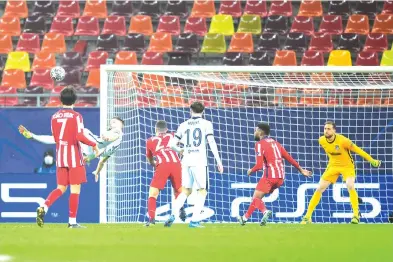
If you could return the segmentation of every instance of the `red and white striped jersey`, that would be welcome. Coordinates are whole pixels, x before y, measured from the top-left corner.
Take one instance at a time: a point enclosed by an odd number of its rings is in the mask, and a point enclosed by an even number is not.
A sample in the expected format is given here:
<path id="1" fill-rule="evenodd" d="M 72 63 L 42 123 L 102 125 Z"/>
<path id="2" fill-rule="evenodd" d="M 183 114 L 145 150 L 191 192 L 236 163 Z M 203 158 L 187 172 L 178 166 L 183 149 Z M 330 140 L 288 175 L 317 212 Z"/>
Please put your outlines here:
<path id="1" fill-rule="evenodd" d="M 255 172 L 263 168 L 265 178 L 285 178 L 284 165 L 283 160 L 285 159 L 292 164 L 295 168 L 300 169 L 300 165 L 292 158 L 282 145 L 273 139 L 268 137 L 264 137 L 264 138 L 257 142 L 255 146 L 256 156 L 256 165 L 252 168 L 252 172 Z"/>
<path id="2" fill-rule="evenodd" d="M 52 117 L 51 122 L 51 126 L 52 134 L 55 140 L 56 144 L 56 167 L 76 167 L 84 165 L 83 157 L 81 147 L 79 142 L 95 147 L 96 143 L 95 141 L 86 137 L 83 132 L 84 128 L 82 116 L 78 113 L 71 109 L 61 109 L 55 113 Z"/>
<path id="3" fill-rule="evenodd" d="M 157 136 L 154 136 L 148 139 L 146 145 L 146 157 L 150 158 L 151 157 L 155 157 L 157 165 L 163 163 L 180 163 L 180 160 L 176 152 L 169 147 L 168 145 L 171 139 L 173 138 L 174 134 L 172 133 L 167 133 L 165 134 L 161 134 Z"/>

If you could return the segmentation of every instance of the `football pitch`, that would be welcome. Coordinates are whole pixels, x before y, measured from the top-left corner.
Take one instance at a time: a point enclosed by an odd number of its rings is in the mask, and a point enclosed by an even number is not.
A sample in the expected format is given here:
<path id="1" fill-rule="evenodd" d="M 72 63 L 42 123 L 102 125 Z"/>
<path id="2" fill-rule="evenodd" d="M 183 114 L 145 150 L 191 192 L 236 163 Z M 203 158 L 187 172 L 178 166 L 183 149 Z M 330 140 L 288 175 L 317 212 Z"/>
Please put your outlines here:
<path id="1" fill-rule="evenodd" d="M 306 262 L 310 261 L 321 262 L 327 261 L 331 262 L 370 261 L 380 262 L 385 261 L 393 261 L 393 224 L 361 224 L 357 225 L 343 224 L 314 224 L 310 225 L 288 224 L 269 224 L 265 227 L 261 227 L 257 224 L 248 224 L 243 227 L 236 224 L 205 224 L 206 228 L 190 229 L 184 224 L 176 224 L 171 228 L 164 228 L 162 224 L 158 224 L 154 227 L 146 228 L 139 224 L 88 224 L 88 229 L 68 229 L 62 224 L 46 224 L 44 228 L 39 228 L 34 224 L 0 224 L 0 262 L 5 255 L 12 257 L 12 262 L 95 262 L 106 261 L 110 262 L 127 261 L 180 261 L 185 262 L 196 261 L 200 262 L 211 261 L 244 261 L 289 262 L 293 261 Z"/>

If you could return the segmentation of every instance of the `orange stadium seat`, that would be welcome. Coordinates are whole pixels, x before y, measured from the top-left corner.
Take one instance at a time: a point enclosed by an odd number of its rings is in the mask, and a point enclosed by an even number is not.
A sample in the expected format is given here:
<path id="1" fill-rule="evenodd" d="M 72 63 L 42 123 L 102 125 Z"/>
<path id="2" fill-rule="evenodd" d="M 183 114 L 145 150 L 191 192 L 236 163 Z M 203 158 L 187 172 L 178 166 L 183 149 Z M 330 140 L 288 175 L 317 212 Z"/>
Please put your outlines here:
<path id="1" fill-rule="evenodd" d="M 44 37 L 41 50 L 42 51 L 54 53 L 63 53 L 67 51 L 64 35 L 59 33 L 46 33 Z"/>
<path id="2" fill-rule="evenodd" d="M 160 105 L 163 107 L 184 107 L 187 105 L 186 104 L 183 97 L 183 93 L 181 87 L 175 86 L 169 86 L 162 90 L 161 103 Z"/>
<path id="3" fill-rule="evenodd" d="M 366 106 L 381 105 L 382 103 L 382 95 L 381 91 L 377 90 L 369 90 L 367 91 L 363 91 L 359 93 L 359 96 L 356 104 L 360 106 Z"/>
<path id="4" fill-rule="evenodd" d="M 368 16 L 364 15 L 351 15 L 349 18 L 345 31 L 345 33 L 354 33 L 366 35 L 367 34 L 370 32 L 369 21 Z"/>
<path id="5" fill-rule="evenodd" d="M 300 104 L 307 106 L 319 106 L 324 105 L 326 104 L 326 100 L 324 96 L 324 92 L 323 89 L 309 89 L 305 88 L 303 92 L 304 96 L 303 95 L 300 99 Z"/>
<path id="6" fill-rule="evenodd" d="M 140 87 L 140 88 L 144 90 L 157 91 L 166 88 L 166 85 L 165 76 L 161 75 L 149 74 L 144 74 L 143 77 L 142 83 Z"/>
<path id="7" fill-rule="evenodd" d="M 296 66 L 297 64 L 296 58 L 296 54 L 294 51 L 290 50 L 283 50 L 281 51 L 276 51 L 276 52 L 273 64 L 275 66 Z"/>
<path id="8" fill-rule="evenodd" d="M 323 10 L 321 1 L 315 0 L 304 0 L 306 1 L 301 1 L 301 4 L 299 9 L 298 16 L 304 16 L 315 17 L 322 16 L 323 14 Z"/>
<path id="9" fill-rule="evenodd" d="M 377 15 L 374 21 L 374 25 L 371 32 L 376 33 L 389 34 L 393 34 L 393 14 L 379 14 L 381 15 Z"/>
<path id="10" fill-rule="evenodd" d="M 32 68 L 31 70 L 34 71 L 38 69 L 43 69 L 48 68 L 50 69 L 56 66 L 56 58 L 54 54 L 49 52 L 42 51 L 37 53 L 36 53 L 33 61 Z"/>
<path id="11" fill-rule="evenodd" d="M 275 91 L 275 96 L 274 103 L 277 104 L 282 104 L 285 106 L 297 106 L 298 104 L 297 90 L 294 88 L 276 88 Z"/>
<path id="12" fill-rule="evenodd" d="M 20 89 L 22 89 L 26 88 L 26 83 L 25 72 L 24 74 L 23 70 L 17 69 L 10 69 L 8 70 L 4 70 L 3 73 L 2 81 L 1 85 L 4 86 L 12 87 Z"/>
<path id="13" fill-rule="evenodd" d="M 10 16 L 9 17 L 5 16 L 4 18 L 4 16 L 0 18 L 0 35 L 5 35 L 15 36 L 19 36 L 21 32 L 20 21 L 18 17 L 14 17 Z"/>
<path id="14" fill-rule="evenodd" d="M 0 54 L 8 54 L 8 53 L 13 51 L 13 48 L 12 39 L 10 35 L 0 35 Z"/>
<path id="15" fill-rule="evenodd" d="M 152 35 L 153 33 L 153 28 L 152 21 L 150 16 L 140 15 L 136 15 L 131 18 L 130 25 L 128 32 L 129 33 L 140 33 L 146 35 Z"/>
<path id="16" fill-rule="evenodd" d="M 134 65 L 138 64 L 136 52 L 132 51 L 121 51 L 116 54 L 116 55 L 114 64 L 129 65 Z"/>
<path id="17" fill-rule="evenodd" d="M 254 52 L 254 47 L 252 35 L 251 33 L 235 33 L 232 37 L 229 47 L 227 51 L 228 52 L 235 52 L 250 53 Z"/>
<path id="18" fill-rule="evenodd" d="M 194 17 L 202 17 L 209 18 L 213 17 L 216 13 L 214 2 L 215 1 L 209 0 L 195 0 L 191 11 L 191 16 Z"/>
<path id="19" fill-rule="evenodd" d="M 86 87 L 94 87 L 99 89 L 100 87 L 100 69 L 94 69 L 90 70 L 86 83 Z"/>
<path id="20" fill-rule="evenodd" d="M 173 50 L 172 43 L 172 38 L 170 34 L 168 33 L 157 32 L 152 35 L 148 49 L 149 52 L 169 52 Z"/>
<path id="21" fill-rule="evenodd" d="M 103 19 L 107 17 L 107 9 L 106 0 L 87 0 L 85 4 L 85 7 L 83 12 L 83 16 L 92 16 Z"/>
<path id="22" fill-rule="evenodd" d="M 12 0 L 14 1 L 7 1 L 5 8 L 4 15 L 2 16 L 9 16 L 22 18 L 26 18 L 28 15 L 28 9 L 26 1 L 18 1 Z"/>

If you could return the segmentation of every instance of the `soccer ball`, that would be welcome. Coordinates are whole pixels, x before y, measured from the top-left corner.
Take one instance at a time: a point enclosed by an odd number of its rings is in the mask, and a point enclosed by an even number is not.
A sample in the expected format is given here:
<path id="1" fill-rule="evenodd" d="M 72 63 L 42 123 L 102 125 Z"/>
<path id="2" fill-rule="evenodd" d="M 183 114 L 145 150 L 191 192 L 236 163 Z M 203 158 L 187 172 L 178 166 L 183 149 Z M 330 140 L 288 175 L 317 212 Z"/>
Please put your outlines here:
<path id="1" fill-rule="evenodd" d="M 51 78 L 55 81 L 61 81 L 63 80 L 65 76 L 65 72 L 64 68 L 57 66 L 53 68 L 52 68 L 50 72 L 50 74 Z"/>

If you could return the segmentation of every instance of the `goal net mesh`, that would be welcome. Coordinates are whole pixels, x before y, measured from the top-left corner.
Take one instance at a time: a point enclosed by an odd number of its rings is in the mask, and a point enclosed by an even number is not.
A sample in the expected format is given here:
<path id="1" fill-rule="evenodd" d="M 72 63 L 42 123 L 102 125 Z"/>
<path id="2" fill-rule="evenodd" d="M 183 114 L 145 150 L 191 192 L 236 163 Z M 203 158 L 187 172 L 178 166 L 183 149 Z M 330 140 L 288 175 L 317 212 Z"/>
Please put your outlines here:
<path id="1" fill-rule="evenodd" d="M 357 171 L 357 191 L 363 203 L 359 205 L 364 222 L 386 222 L 389 210 L 393 211 L 392 136 L 393 117 L 392 72 L 369 73 L 293 72 L 284 69 L 282 73 L 254 72 L 230 72 L 227 66 L 221 73 L 218 66 L 216 72 L 180 71 L 175 72 L 167 71 L 106 71 L 106 93 L 102 95 L 101 103 L 106 103 L 107 113 L 100 119 L 107 120 L 117 115 L 126 121 L 123 142 L 116 154 L 108 163 L 106 177 L 106 218 L 108 222 L 146 222 L 148 190 L 154 171 L 146 162 L 145 147 L 147 139 L 153 135 L 156 121 L 165 119 L 171 131 L 175 131 L 179 124 L 190 117 L 189 104 L 194 101 L 202 101 L 206 108 L 204 117 L 213 123 L 214 133 L 225 169 L 223 176 L 218 173 L 211 152 L 209 152 L 209 185 L 207 201 L 203 212 L 205 221 L 218 222 L 236 222 L 236 216 L 245 212 L 251 200 L 254 188 L 263 173 L 259 172 L 248 177 L 246 171 L 255 164 L 254 138 L 253 133 L 257 124 L 262 121 L 268 122 L 272 129 L 271 136 L 278 140 L 303 167 L 312 170 L 315 175 L 308 180 L 285 162 L 286 180 L 284 186 L 264 198 L 267 208 L 274 211 L 273 222 L 297 222 L 304 215 L 310 199 L 327 164 L 327 156 L 318 143 L 318 139 L 323 133 L 323 123 L 329 119 L 337 123 L 337 132 L 346 136 L 374 157 L 383 161 L 381 168 L 376 169 L 358 156 L 354 155 Z M 344 181 L 340 179 L 324 193 L 320 203 L 314 212 L 313 222 L 347 222 L 353 215 Z M 157 203 L 157 221 L 165 220 L 169 216 L 173 199 L 170 183 L 161 193 Z M 192 212 L 193 199 L 192 195 L 185 205 L 189 220 Z M 256 211 L 250 219 L 255 222 L 261 220 L 261 214 Z"/>

